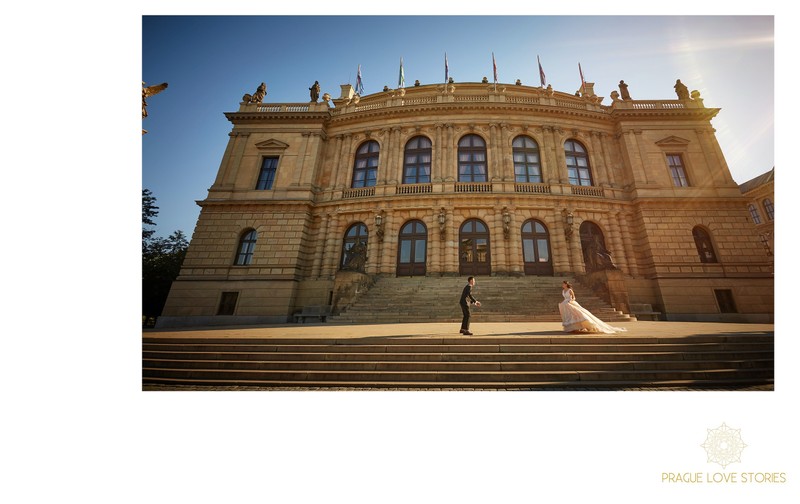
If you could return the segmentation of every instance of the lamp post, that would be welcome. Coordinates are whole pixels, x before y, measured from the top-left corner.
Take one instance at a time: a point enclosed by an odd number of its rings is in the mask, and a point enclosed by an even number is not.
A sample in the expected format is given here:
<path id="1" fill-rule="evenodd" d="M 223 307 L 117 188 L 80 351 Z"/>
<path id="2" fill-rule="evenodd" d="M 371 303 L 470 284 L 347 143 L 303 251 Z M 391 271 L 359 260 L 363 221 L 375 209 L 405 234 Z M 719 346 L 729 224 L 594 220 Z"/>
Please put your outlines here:
<path id="1" fill-rule="evenodd" d="M 569 241 L 573 235 L 573 231 L 574 217 L 571 211 L 570 211 L 565 208 L 561 211 L 564 216 L 564 226 L 565 238 Z"/>
<path id="2" fill-rule="evenodd" d="M 382 242 L 384 235 L 384 212 L 385 211 L 381 210 L 375 215 L 376 233 L 379 241 Z"/>
<path id="3" fill-rule="evenodd" d="M 446 211 L 444 207 L 441 207 L 440 211 L 438 215 L 438 221 L 440 229 L 440 237 L 443 241 L 445 235 Z"/>
<path id="4" fill-rule="evenodd" d="M 507 207 L 504 207 L 502 215 L 503 227 L 504 239 L 508 239 L 510 235 L 510 227 L 511 217 Z"/>

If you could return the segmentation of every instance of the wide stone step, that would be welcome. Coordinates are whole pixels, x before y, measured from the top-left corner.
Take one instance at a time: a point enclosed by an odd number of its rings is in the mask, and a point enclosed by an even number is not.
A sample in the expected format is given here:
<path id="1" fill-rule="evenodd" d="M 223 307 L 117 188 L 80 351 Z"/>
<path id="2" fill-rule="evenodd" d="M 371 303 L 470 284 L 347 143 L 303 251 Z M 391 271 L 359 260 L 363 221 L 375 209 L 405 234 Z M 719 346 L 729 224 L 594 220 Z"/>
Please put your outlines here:
<path id="1" fill-rule="evenodd" d="M 285 370 L 197 369 L 186 370 L 178 369 L 143 368 L 143 375 L 146 380 L 163 378 L 180 379 L 202 379 L 208 382 L 221 382 L 245 384 L 269 381 L 354 382 L 424 382 L 444 384 L 449 383 L 492 383 L 496 382 L 513 383 L 521 382 L 618 381 L 633 383 L 643 383 L 667 380 L 763 380 L 773 378 L 772 369 L 738 369 L 725 367 L 713 369 L 693 370 L 616 370 L 486 371 L 348 371 L 314 370 L 289 371 Z"/>
<path id="2" fill-rule="evenodd" d="M 155 359 L 149 358 L 144 361 L 144 369 L 160 369 L 183 370 L 200 369 L 257 371 L 323 371 L 432 372 L 440 373 L 473 371 L 478 372 L 521 372 L 568 371 L 580 372 L 593 371 L 687 371 L 714 369 L 769 369 L 775 364 L 771 359 L 757 360 L 718 360 L 710 361 L 702 360 L 638 361 L 616 360 L 597 361 L 541 362 L 508 362 L 504 361 L 486 362 L 369 361 L 347 360 L 338 361 L 304 360 L 289 361 L 285 360 L 215 360 Z"/>

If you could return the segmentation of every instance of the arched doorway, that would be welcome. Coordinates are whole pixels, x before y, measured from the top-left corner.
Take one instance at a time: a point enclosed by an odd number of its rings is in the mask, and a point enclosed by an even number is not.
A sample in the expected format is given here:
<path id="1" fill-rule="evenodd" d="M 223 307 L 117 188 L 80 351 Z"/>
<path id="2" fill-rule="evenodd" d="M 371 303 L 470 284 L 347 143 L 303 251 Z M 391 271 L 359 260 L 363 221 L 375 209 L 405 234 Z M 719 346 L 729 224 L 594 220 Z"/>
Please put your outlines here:
<path id="1" fill-rule="evenodd" d="M 595 224 L 586 220 L 580 227 L 580 236 L 584 262 L 586 271 L 589 272 L 614 268 L 609 251 L 606 246 L 604 236 L 600 228 Z"/>
<path id="2" fill-rule="evenodd" d="M 398 276 L 424 276 L 426 273 L 426 261 L 427 229 L 423 222 L 416 220 L 405 223 L 400 230 L 396 274 Z"/>
<path id="3" fill-rule="evenodd" d="M 460 266 L 459 270 L 461 275 L 491 275 L 490 256 L 490 241 L 488 229 L 484 223 L 477 219 L 469 219 L 462 224 L 459 234 L 459 254 Z"/>
<path id="4" fill-rule="evenodd" d="M 531 218 L 524 223 L 521 230 L 523 250 L 524 268 L 525 275 L 553 276 L 553 268 L 548 230 L 542 222 Z"/>

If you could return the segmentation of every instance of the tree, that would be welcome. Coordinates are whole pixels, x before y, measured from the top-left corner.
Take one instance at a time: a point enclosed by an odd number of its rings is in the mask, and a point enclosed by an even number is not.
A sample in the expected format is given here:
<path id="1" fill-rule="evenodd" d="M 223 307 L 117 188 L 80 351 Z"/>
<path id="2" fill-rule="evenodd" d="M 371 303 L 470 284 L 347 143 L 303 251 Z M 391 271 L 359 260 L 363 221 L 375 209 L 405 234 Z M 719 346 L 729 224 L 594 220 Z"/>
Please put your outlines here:
<path id="1" fill-rule="evenodd" d="M 161 315 L 172 283 L 177 278 L 188 247 L 188 242 L 184 233 L 179 230 L 174 232 L 167 238 L 153 236 L 156 231 L 143 228 L 142 253 L 142 312 L 145 323 Z M 149 190 L 145 189 L 142 193 L 143 204 L 142 217 L 143 225 L 155 226 L 154 218 L 158 215 L 158 208 L 155 204 L 156 199 Z"/>

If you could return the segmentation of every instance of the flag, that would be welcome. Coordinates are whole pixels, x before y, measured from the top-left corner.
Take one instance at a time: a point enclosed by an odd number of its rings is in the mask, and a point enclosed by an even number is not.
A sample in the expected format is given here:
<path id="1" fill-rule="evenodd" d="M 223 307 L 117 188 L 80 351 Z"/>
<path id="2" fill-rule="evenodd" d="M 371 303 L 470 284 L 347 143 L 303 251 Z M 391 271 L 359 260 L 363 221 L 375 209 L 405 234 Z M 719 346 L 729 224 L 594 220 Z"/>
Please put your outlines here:
<path id="1" fill-rule="evenodd" d="M 445 52 L 445 83 L 448 83 L 449 81 L 449 69 L 447 55 Z"/>
<path id="2" fill-rule="evenodd" d="M 356 86 L 356 90 L 355 88 L 356 93 L 360 95 L 363 94 L 363 86 L 361 72 L 360 65 L 358 65 L 357 79 Z"/>
<path id="3" fill-rule="evenodd" d="M 398 88 L 404 88 L 405 84 L 404 77 L 403 60 L 401 56 L 400 63 L 399 77 L 398 84 Z"/>
<path id="4" fill-rule="evenodd" d="M 581 86 L 580 90 L 582 94 L 585 93 L 585 82 L 583 73 L 581 67 L 580 63 L 578 63 L 580 76 L 581 78 Z"/>
<path id="5" fill-rule="evenodd" d="M 540 62 L 539 56 L 537 54 L 537 59 L 539 71 L 540 81 L 542 87 L 546 87 L 546 77 Z"/>
<path id="6" fill-rule="evenodd" d="M 497 68 L 494 54 L 492 51 L 493 69 L 493 73 L 494 81 L 495 85 L 498 81 L 497 70 Z"/>

